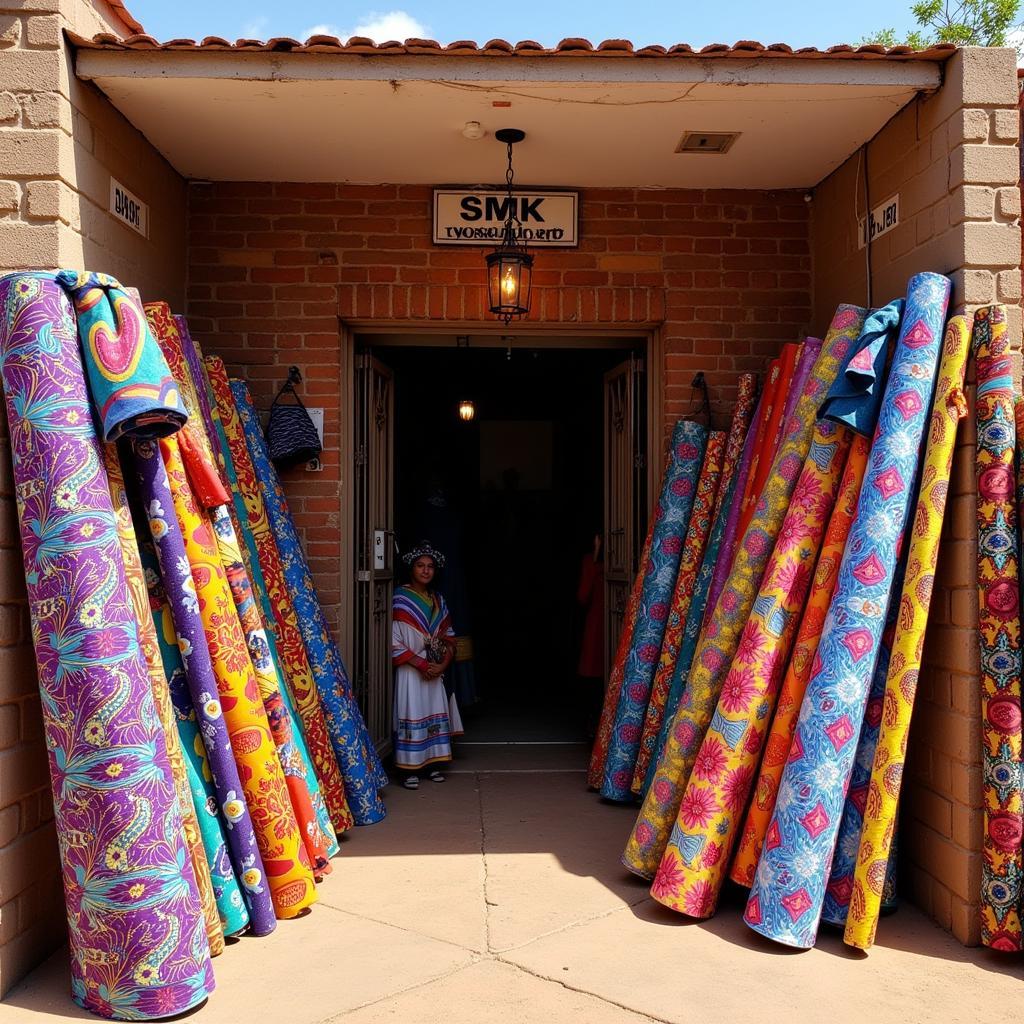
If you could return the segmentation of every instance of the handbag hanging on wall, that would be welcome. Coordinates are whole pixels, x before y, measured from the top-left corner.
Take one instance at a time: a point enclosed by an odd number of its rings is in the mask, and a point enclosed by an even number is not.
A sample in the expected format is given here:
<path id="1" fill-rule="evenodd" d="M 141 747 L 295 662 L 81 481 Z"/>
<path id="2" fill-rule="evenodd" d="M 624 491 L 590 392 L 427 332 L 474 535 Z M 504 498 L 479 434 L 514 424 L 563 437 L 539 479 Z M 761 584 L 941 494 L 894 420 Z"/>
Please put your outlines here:
<path id="1" fill-rule="evenodd" d="M 291 366 L 286 381 L 274 399 L 265 433 L 271 460 L 278 469 L 285 469 L 317 459 L 322 451 L 322 445 L 315 424 L 294 387 L 302 381 L 301 375 L 297 367 Z M 294 404 L 286 402 L 286 395 L 294 399 Z"/>

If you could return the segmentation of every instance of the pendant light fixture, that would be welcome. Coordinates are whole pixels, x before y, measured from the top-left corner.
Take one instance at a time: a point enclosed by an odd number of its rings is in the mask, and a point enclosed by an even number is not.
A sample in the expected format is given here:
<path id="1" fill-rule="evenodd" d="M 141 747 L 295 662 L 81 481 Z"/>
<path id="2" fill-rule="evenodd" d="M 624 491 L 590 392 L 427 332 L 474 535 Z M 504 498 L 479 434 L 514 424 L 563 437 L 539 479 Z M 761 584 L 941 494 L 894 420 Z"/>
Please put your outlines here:
<path id="1" fill-rule="evenodd" d="M 505 205 L 506 219 L 501 242 L 497 248 L 486 257 L 487 270 L 489 309 L 507 325 L 512 318 L 527 314 L 530 306 L 533 258 L 527 251 L 525 244 L 520 237 L 522 225 L 518 215 L 518 205 L 513 193 L 513 145 L 525 139 L 525 131 L 507 128 L 495 131 L 495 138 L 507 145 L 507 170 L 506 174 L 507 196 Z"/>
<path id="2" fill-rule="evenodd" d="M 465 399 L 460 402 L 458 411 L 461 420 L 465 422 L 469 422 L 473 420 L 475 416 L 475 405 L 472 399 Z"/>

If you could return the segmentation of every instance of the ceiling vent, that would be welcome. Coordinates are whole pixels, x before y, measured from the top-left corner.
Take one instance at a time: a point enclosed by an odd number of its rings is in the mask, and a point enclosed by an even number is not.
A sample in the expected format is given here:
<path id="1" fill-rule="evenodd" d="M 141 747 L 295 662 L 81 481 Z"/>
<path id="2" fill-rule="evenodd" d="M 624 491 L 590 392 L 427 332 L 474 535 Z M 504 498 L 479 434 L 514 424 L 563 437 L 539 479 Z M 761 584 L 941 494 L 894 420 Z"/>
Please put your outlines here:
<path id="1" fill-rule="evenodd" d="M 741 133 L 704 132 L 691 131 L 684 133 L 676 148 L 675 153 L 694 153 L 725 154 L 730 148 Z"/>

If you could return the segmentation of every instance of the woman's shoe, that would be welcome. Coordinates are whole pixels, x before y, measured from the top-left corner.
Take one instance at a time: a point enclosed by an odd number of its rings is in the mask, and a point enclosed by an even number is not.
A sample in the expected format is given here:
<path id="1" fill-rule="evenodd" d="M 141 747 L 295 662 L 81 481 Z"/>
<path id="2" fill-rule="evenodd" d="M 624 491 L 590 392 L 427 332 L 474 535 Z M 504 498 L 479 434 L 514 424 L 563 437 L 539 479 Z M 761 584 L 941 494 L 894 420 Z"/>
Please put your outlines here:
<path id="1" fill-rule="evenodd" d="M 432 782 L 443 783 L 446 779 L 445 775 L 439 770 L 435 770 L 429 773 L 429 777 Z"/>
<path id="2" fill-rule="evenodd" d="M 419 785 L 419 778 L 415 775 L 410 775 L 405 778 L 402 783 L 405 788 L 412 790 L 418 789 Z"/>

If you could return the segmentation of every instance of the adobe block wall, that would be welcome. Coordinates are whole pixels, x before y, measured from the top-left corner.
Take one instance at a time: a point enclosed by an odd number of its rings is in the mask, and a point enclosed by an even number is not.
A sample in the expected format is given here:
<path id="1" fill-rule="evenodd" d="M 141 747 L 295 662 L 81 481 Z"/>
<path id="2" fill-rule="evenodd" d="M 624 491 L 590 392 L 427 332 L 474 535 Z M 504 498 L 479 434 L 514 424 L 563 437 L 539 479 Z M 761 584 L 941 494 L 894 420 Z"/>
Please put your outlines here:
<path id="1" fill-rule="evenodd" d="M 130 30 L 106 0 L 0 0 L 0 273 L 22 269 L 84 268 L 109 272 L 141 288 L 145 297 L 166 296 L 183 301 L 185 274 L 185 185 L 178 175 L 92 86 L 75 80 L 63 33 L 66 28 L 87 36 L 102 31 L 127 34 Z M 66 928 L 49 783 L 15 509 L 7 428 L 0 412 L 0 996 L 66 938 Z M 144 240 L 107 214 L 111 173 L 152 206 L 152 237 Z"/>
<path id="2" fill-rule="evenodd" d="M 899 193 L 899 226 L 875 241 L 870 252 L 873 303 L 878 306 L 904 293 L 911 274 L 928 270 L 949 274 L 954 282 L 951 309 L 972 311 L 981 304 L 1006 303 L 1013 346 L 1019 347 L 1021 328 L 1019 116 L 1015 56 L 1011 50 L 969 49 L 957 53 L 945 66 L 943 87 L 935 94 L 908 106 L 865 148 L 871 206 Z M 982 805 L 980 687 L 977 623 L 973 387 L 969 387 L 970 415 L 961 423 L 912 731 L 901 813 L 903 879 L 915 902 L 965 944 L 978 944 L 980 932 L 978 910 L 981 879 Z M 858 247 L 857 218 L 865 216 L 865 155 L 859 151 L 814 190 L 812 222 L 815 323 L 820 329 L 840 295 L 867 302 L 867 251 Z M 968 381 L 973 384 L 973 363 L 968 366 Z"/>
<path id="3" fill-rule="evenodd" d="M 431 245 L 431 188 L 422 186 L 274 183 L 214 183 L 190 188 L 188 313 L 193 334 L 250 382 L 257 405 L 265 409 L 291 363 L 301 367 L 309 400 L 326 407 L 324 472 L 290 472 L 285 484 L 331 624 L 337 629 L 341 586 L 343 468 L 351 454 L 340 451 L 340 402 L 342 357 L 338 321 L 396 321 L 411 325 L 496 325 L 487 312 L 483 249 Z M 809 212 L 800 192 L 594 190 L 582 193 L 579 249 L 537 253 L 532 311 L 514 333 L 563 324 L 600 328 L 659 327 L 664 340 L 665 430 L 689 406 L 693 373 L 706 371 L 718 427 L 727 425 L 739 372 L 761 371 L 785 341 L 801 339 L 811 318 Z"/>

